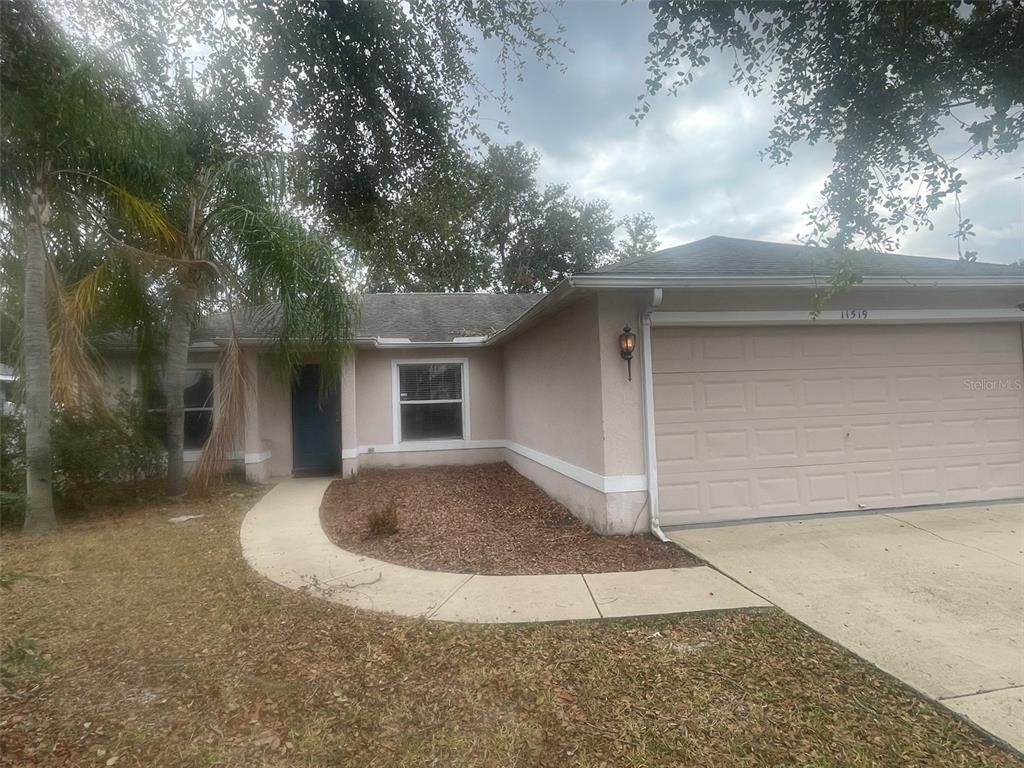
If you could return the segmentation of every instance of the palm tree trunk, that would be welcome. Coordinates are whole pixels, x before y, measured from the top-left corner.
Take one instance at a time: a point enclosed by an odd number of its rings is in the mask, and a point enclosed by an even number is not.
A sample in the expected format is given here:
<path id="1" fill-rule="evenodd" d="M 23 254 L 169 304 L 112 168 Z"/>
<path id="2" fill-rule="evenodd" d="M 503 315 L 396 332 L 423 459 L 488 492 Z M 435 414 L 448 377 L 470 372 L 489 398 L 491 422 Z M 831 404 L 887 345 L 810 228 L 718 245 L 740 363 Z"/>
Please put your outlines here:
<path id="1" fill-rule="evenodd" d="M 186 273 L 174 291 L 164 370 L 164 393 L 166 404 L 168 461 L 167 474 L 168 494 L 178 496 L 185 493 L 186 485 L 184 470 L 184 388 L 192 320 L 195 312 L 198 289 L 194 276 Z"/>
<path id="2" fill-rule="evenodd" d="M 48 196 L 40 183 L 31 193 L 26 233 L 26 254 L 24 271 L 23 324 L 24 395 L 26 447 L 26 506 L 24 530 L 38 532 L 55 527 L 52 486 L 52 459 L 50 433 L 50 349 L 46 300 L 46 230 L 50 214 Z"/>

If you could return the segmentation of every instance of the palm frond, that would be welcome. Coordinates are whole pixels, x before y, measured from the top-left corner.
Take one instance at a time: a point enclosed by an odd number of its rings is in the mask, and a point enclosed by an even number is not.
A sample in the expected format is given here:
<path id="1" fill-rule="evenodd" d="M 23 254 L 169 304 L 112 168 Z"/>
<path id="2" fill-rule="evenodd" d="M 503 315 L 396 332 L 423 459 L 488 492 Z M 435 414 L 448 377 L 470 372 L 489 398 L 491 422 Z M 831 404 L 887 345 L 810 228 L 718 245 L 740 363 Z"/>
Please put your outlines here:
<path id="1" fill-rule="evenodd" d="M 161 210 L 160 206 L 135 194 L 125 187 L 104 180 L 108 194 L 122 218 L 132 227 L 142 233 L 156 238 L 165 243 L 170 244 L 177 242 L 181 236 Z"/>
<path id="2" fill-rule="evenodd" d="M 98 305 L 99 287 L 105 277 L 102 267 L 69 287 L 63 284 L 55 268 L 50 262 L 48 272 L 50 304 L 49 310 L 49 331 L 51 347 L 51 394 L 53 403 L 74 409 L 92 408 L 101 411 L 106 410 L 103 387 L 103 373 L 101 364 L 93 352 L 87 336 L 87 329 Z"/>
<path id="3" fill-rule="evenodd" d="M 246 414 L 245 409 L 246 399 L 254 385 L 253 377 L 255 372 L 251 370 L 244 359 L 237 336 L 233 332 L 218 361 L 219 387 L 217 418 L 210 435 L 190 479 L 189 492 L 198 495 L 207 493 L 221 473 L 229 453 L 242 445 Z"/>

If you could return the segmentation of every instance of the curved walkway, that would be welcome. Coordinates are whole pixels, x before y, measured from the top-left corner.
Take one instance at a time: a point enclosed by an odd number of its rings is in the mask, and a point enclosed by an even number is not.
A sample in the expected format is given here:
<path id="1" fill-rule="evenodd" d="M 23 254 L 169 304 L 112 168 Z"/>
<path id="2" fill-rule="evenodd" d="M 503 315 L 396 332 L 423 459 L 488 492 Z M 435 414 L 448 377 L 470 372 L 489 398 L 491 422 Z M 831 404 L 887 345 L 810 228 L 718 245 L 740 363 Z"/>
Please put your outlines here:
<path id="1" fill-rule="evenodd" d="M 517 623 L 609 618 L 770 606 L 764 600 L 712 568 L 704 567 L 593 574 L 493 576 L 417 570 L 345 551 L 329 541 L 318 519 L 321 500 L 332 478 L 289 479 L 272 488 L 246 515 L 240 531 L 244 557 L 255 570 L 278 584 L 294 589 L 301 589 L 348 606 L 411 617 L 467 623 Z"/>

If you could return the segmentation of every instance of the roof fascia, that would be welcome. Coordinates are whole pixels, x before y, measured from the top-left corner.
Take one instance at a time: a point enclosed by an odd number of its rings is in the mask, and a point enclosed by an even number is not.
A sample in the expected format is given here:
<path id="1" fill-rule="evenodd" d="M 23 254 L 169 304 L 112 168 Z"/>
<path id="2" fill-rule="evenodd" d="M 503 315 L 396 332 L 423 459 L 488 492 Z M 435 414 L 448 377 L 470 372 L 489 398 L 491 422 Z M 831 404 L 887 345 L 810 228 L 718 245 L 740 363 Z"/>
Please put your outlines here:
<path id="1" fill-rule="evenodd" d="M 718 287 L 732 288 L 753 287 L 802 288 L 819 288 L 828 279 L 824 276 L 735 277 L 725 276 L 683 276 L 667 274 L 648 273 L 633 275 L 584 275 L 571 278 L 573 285 L 583 288 L 699 288 Z M 1018 285 L 1024 286 L 1024 276 L 1005 276 L 877 277 L 864 277 L 861 282 L 851 286 L 890 287 L 1002 287 Z"/>

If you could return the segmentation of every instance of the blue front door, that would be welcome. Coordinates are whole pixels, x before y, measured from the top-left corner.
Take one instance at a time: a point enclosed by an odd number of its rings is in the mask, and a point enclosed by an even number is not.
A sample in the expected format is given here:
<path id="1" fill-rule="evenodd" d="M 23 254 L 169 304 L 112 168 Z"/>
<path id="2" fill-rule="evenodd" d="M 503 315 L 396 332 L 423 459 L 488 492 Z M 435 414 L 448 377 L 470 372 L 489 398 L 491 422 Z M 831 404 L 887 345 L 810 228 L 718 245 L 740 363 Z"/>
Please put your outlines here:
<path id="1" fill-rule="evenodd" d="M 292 419 L 293 475 L 329 475 L 338 472 L 340 453 L 340 401 L 339 388 L 335 386 L 321 396 L 320 365 L 302 365 L 292 387 Z"/>

